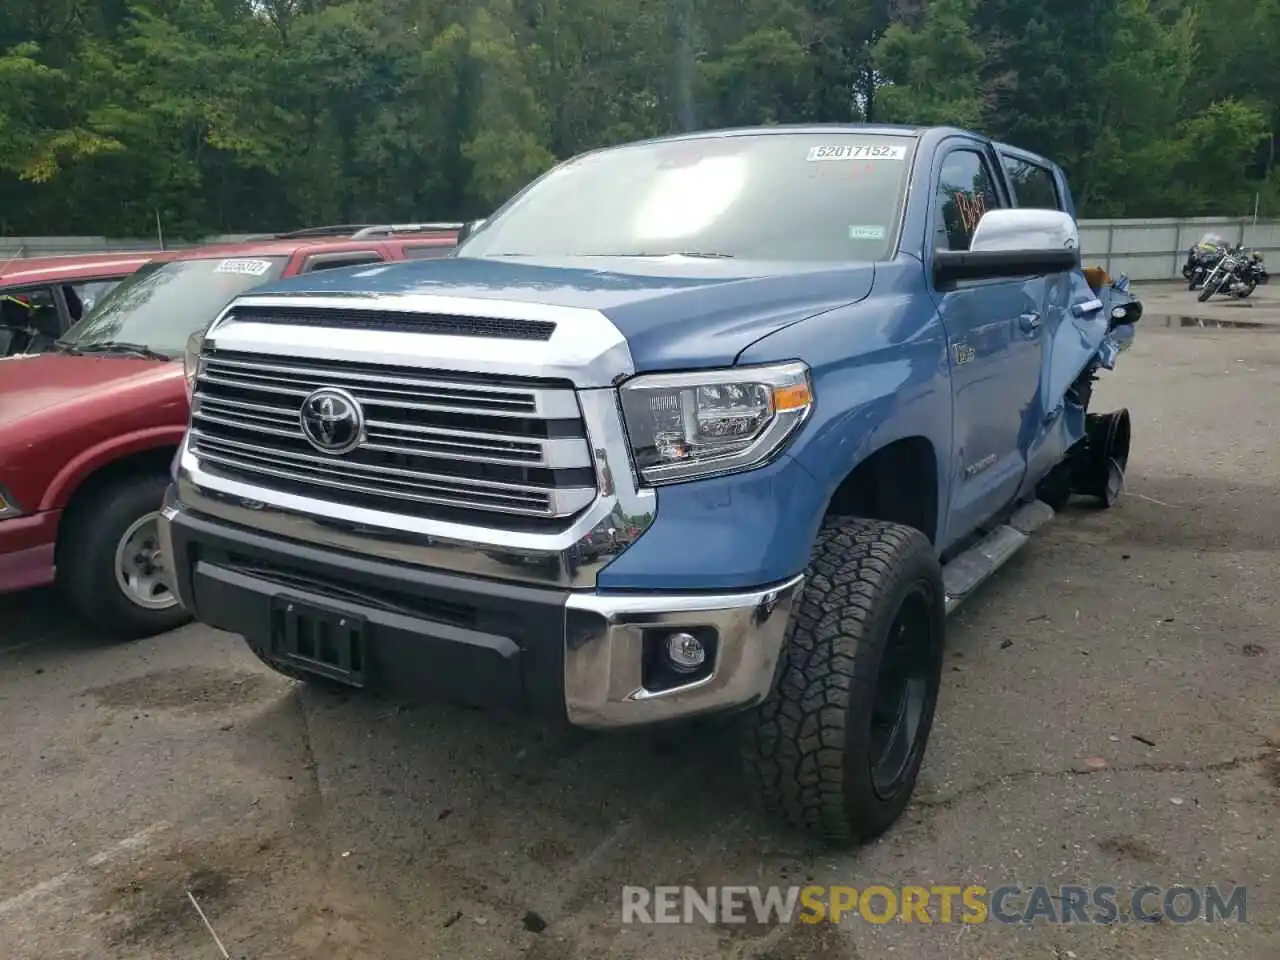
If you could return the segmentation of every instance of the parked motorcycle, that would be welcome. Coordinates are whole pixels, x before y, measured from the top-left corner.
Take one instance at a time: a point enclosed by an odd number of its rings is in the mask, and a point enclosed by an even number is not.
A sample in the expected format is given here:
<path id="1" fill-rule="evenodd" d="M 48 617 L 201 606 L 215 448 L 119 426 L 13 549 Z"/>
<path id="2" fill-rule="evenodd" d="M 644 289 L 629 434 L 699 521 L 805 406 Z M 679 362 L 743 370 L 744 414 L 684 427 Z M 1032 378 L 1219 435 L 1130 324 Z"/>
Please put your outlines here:
<path id="1" fill-rule="evenodd" d="M 1226 240 L 1217 234 L 1209 233 L 1204 236 L 1188 250 L 1188 257 L 1182 269 L 1182 276 L 1188 281 L 1188 290 L 1195 290 L 1201 287 L 1207 275 L 1230 248 Z"/>
<path id="2" fill-rule="evenodd" d="M 1265 268 L 1262 253 L 1255 251 L 1247 251 L 1242 245 L 1231 249 L 1227 249 L 1205 276 L 1198 298 L 1198 302 L 1205 302 L 1217 293 L 1243 299 L 1251 295 L 1257 286 L 1266 284 L 1269 278 Z"/>

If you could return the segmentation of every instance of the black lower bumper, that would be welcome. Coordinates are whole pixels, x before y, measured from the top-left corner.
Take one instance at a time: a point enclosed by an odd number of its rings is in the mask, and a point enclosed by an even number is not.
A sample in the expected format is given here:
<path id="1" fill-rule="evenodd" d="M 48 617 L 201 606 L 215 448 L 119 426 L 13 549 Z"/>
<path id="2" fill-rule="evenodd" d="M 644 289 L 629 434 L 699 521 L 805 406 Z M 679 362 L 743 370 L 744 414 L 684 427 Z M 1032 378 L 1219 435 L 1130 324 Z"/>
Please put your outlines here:
<path id="1" fill-rule="evenodd" d="M 289 669 L 310 669 L 394 695 L 444 700 L 481 707 L 508 707 L 565 716 L 564 669 L 567 594 L 439 573 L 322 551 L 179 512 L 169 520 L 170 568 L 180 600 L 201 622 L 243 637 L 261 658 Z M 333 624 L 358 624 L 359 655 L 344 669 L 317 669 L 318 662 L 299 661 L 283 634 L 291 631 L 283 612 L 295 608 L 322 614 Z"/>

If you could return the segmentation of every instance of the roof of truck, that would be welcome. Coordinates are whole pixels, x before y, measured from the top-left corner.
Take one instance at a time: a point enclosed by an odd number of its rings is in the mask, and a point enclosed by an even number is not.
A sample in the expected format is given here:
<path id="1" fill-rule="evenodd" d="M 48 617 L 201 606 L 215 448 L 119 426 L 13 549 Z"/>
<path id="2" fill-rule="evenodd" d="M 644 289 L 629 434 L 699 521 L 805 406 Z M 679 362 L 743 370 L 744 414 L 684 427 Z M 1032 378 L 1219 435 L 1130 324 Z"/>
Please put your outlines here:
<path id="1" fill-rule="evenodd" d="M 1045 157 L 1007 143 L 999 142 L 980 132 L 947 125 L 922 126 L 915 125 L 862 123 L 826 123 L 822 124 L 784 124 L 699 130 L 665 135 L 644 140 L 597 148 L 586 153 L 597 153 L 644 144 L 674 143 L 755 135 L 784 135 L 861 134 L 871 136 L 891 136 L 921 138 L 944 138 L 950 135 L 959 135 L 983 139 L 1000 151 L 1042 164 L 1053 163 Z"/>

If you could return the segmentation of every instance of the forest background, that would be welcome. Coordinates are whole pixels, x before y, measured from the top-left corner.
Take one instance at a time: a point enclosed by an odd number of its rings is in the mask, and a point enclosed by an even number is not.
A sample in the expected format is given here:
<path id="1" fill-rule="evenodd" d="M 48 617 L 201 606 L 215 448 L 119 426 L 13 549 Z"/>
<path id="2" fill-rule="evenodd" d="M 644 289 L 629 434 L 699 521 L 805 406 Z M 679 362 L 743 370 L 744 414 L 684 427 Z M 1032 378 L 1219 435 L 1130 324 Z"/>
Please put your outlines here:
<path id="1" fill-rule="evenodd" d="M 149 235 L 161 219 L 166 235 L 184 237 L 330 223 L 460 219 L 484 216 L 532 177 L 581 150 L 680 130 L 752 124 L 863 121 L 962 125 L 1048 156 L 1067 168 L 1081 217 L 1225 216 L 1280 215 L 1280 176 L 1274 172 L 1275 134 L 1280 118 L 1280 0 L 225 0 L 5 0 L 0 29 L 0 234 Z"/>

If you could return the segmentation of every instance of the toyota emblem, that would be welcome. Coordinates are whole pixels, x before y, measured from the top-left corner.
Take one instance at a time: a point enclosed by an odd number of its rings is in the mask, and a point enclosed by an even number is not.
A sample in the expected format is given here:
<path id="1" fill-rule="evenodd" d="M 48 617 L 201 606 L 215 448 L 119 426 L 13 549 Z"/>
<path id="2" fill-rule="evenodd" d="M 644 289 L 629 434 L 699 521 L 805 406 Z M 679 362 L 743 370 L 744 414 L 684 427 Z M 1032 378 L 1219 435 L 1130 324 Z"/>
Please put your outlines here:
<path id="1" fill-rule="evenodd" d="M 310 444 L 320 452 L 337 455 L 347 453 L 356 448 L 364 438 L 364 414 L 358 402 L 350 393 L 340 389 L 326 387 L 315 390 L 304 399 L 300 413 L 300 423 L 303 434 Z"/>

